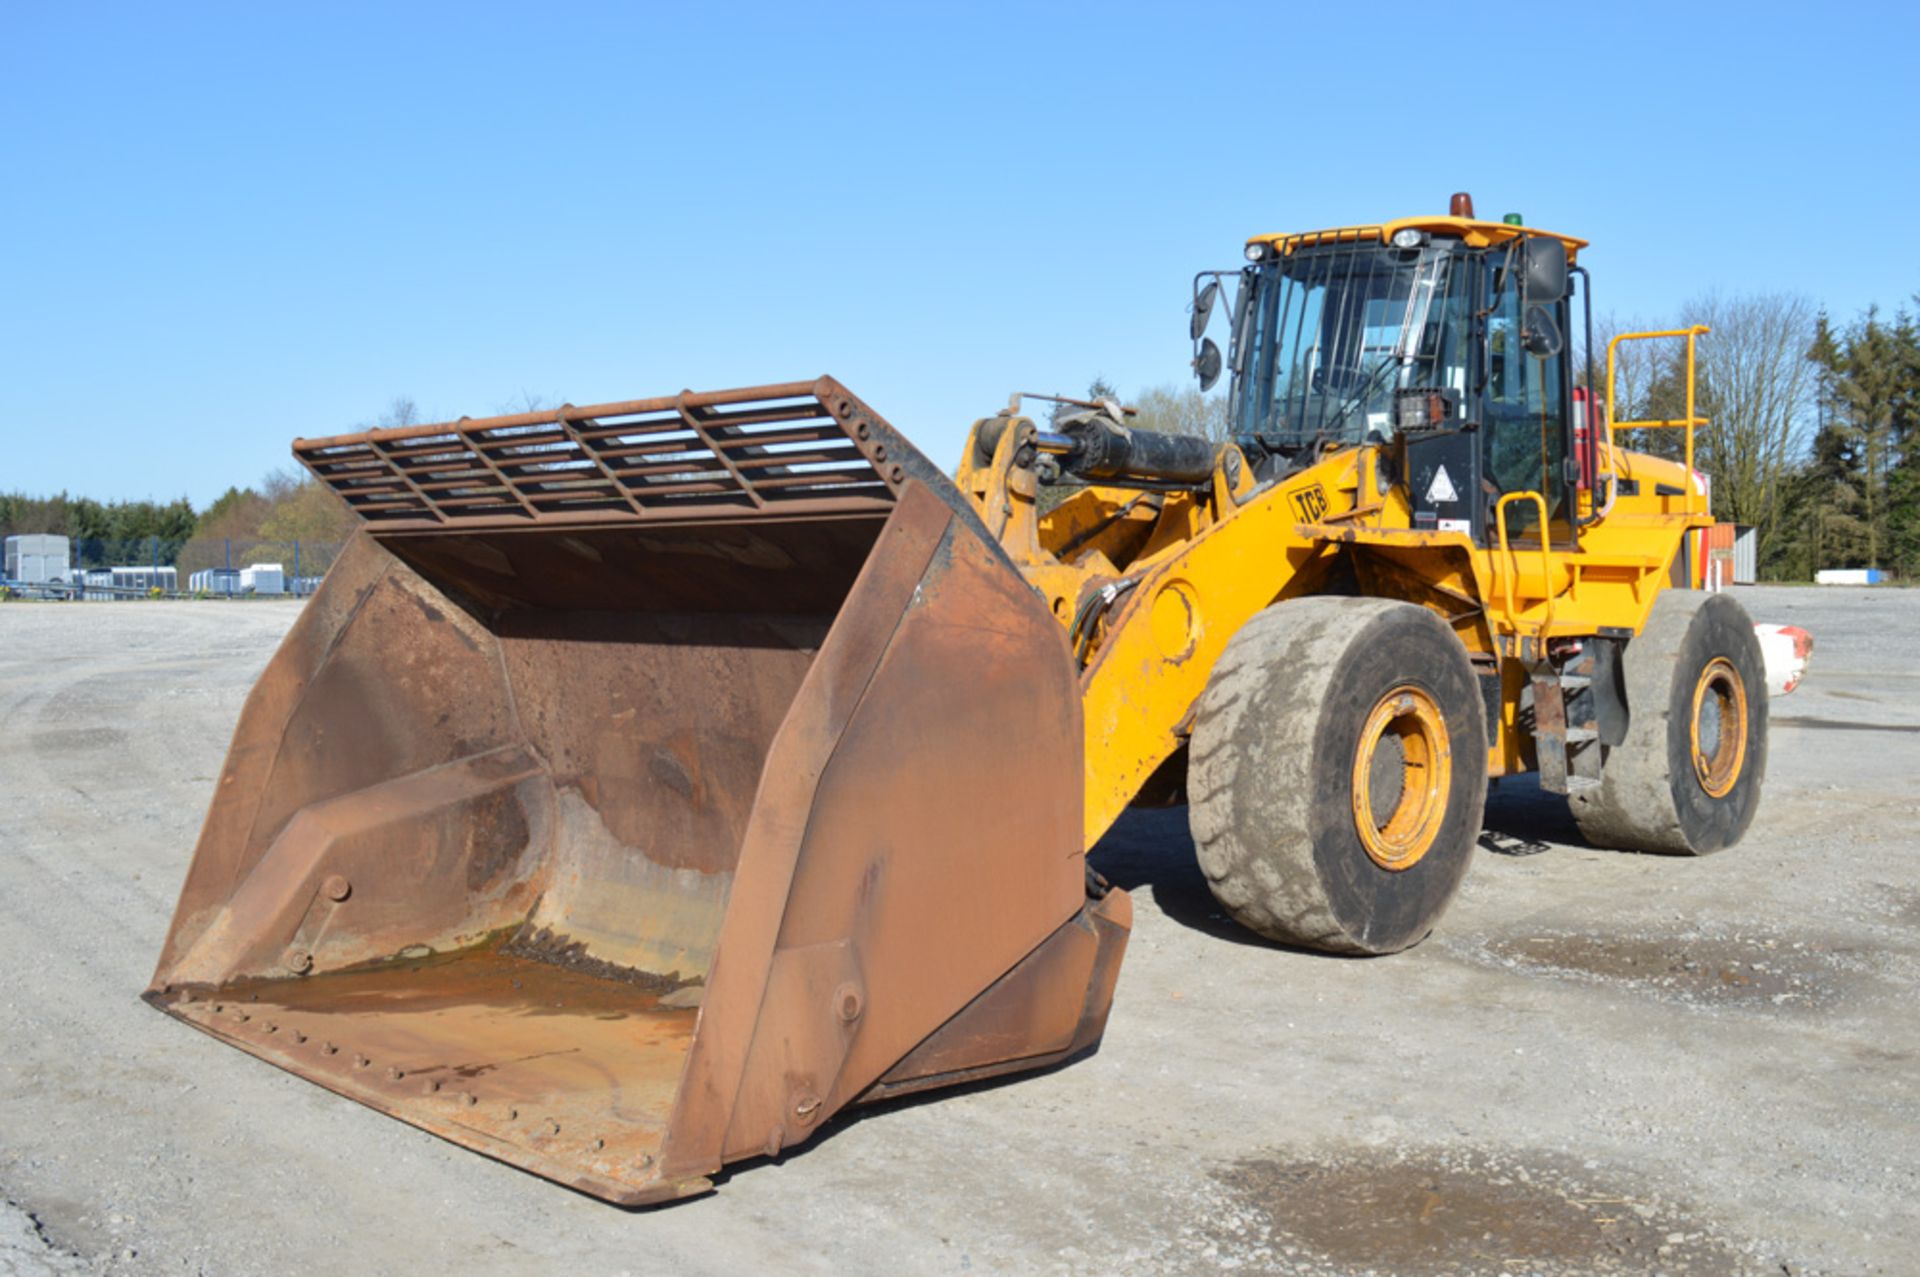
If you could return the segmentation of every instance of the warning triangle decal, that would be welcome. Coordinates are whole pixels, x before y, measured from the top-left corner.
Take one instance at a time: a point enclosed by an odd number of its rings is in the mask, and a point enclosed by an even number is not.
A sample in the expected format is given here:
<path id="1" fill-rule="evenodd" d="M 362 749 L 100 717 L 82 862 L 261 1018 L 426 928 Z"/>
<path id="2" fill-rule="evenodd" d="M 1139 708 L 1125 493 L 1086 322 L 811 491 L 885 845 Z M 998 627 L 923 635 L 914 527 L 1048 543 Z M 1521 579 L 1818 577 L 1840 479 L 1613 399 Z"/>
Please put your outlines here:
<path id="1" fill-rule="evenodd" d="M 1443 464 L 1436 471 L 1426 494 L 1427 501 L 1432 504 L 1451 503 L 1459 500 L 1459 493 Z"/>

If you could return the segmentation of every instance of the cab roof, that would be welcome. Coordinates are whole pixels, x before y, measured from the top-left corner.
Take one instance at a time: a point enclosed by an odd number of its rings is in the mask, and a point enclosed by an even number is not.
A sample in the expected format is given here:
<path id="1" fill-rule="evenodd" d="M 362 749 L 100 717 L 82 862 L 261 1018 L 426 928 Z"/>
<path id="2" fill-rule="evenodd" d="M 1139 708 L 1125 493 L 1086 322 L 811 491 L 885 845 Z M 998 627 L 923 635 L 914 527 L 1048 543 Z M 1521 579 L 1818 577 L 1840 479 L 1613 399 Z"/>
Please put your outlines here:
<path id="1" fill-rule="evenodd" d="M 1433 215 L 1397 219 L 1379 224 L 1339 228 L 1311 232 L 1259 235 L 1249 238 L 1248 244 L 1269 244 L 1276 256 L 1288 256 L 1297 249 L 1331 243 L 1371 241 L 1389 242 L 1394 234 L 1403 229 L 1417 229 L 1433 235 L 1457 238 L 1472 247 L 1485 247 L 1502 244 L 1522 236 L 1544 236 L 1559 239 L 1566 245 L 1570 262 L 1576 259 L 1578 251 L 1586 247 L 1588 241 L 1538 228 L 1461 217 Z"/>

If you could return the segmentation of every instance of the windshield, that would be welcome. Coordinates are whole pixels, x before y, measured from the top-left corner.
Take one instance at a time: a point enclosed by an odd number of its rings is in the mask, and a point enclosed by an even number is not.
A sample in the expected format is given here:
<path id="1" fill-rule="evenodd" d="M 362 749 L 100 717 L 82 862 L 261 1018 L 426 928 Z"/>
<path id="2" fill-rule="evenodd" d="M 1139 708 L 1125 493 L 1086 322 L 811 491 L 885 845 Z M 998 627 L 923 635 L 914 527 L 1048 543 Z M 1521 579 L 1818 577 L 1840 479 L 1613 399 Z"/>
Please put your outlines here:
<path id="1" fill-rule="evenodd" d="M 1241 375 L 1236 405 L 1236 428 L 1282 443 L 1307 441 L 1317 437 L 1349 442 L 1390 437 L 1395 391 L 1415 387 L 1451 390 L 1459 403 L 1466 395 L 1472 257 L 1439 243 L 1401 251 L 1377 243 L 1304 248 L 1248 272 L 1254 290 L 1235 353 Z"/>

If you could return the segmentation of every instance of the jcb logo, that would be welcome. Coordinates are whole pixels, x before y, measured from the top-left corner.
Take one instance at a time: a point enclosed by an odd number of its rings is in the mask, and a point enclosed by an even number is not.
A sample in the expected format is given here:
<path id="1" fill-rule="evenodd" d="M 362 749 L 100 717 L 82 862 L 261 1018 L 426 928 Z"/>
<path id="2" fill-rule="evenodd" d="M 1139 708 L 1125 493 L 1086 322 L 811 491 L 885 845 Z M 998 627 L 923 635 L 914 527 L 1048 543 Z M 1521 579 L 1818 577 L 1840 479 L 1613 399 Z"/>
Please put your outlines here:
<path id="1" fill-rule="evenodd" d="M 1299 520 L 1306 523 L 1318 522 L 1325 514 L 1328 508 L 1328 500 L 1324 490 L 1318 483 L 1290 493 L 1290 498 Z"/>

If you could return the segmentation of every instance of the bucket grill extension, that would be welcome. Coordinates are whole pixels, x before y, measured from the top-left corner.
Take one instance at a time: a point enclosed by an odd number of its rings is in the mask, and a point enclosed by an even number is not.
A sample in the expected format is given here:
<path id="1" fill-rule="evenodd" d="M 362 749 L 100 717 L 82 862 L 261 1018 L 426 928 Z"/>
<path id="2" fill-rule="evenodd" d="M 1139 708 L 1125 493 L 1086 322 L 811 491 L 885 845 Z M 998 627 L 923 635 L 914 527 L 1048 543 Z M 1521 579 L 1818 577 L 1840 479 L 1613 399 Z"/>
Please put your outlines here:
<path id="1" fill-rule="evenodd" d="M 1088 899 L 1082 844 L 1083 745 L 1078 682 L 1059 627 L 945 477 L 838 383 L 826 380 L 303 441 L 296 454 L 366 519 L 248 697 L 147 999 L 173 1016 L 321 1085 L 488 1155 L 623 1204 L 698 1193 L 719 1165 L 806 1140 L 847 1103 L 1058 1062 L 1098 1041 L 1131 917 L 1124 891 Z"/>
<path id="2" fill-rule="evenodd" d="M 477 520 L 518 520 L 730 517 L 744 510 L 775 510 L 795 514 L 848 511 L 867 503 L 884 510 L 909 474 L 898 439 L 830 379 L 793 383 L 581 407 L 295 441 L 296 457 L 374 527 L 462 526 Z"/>

